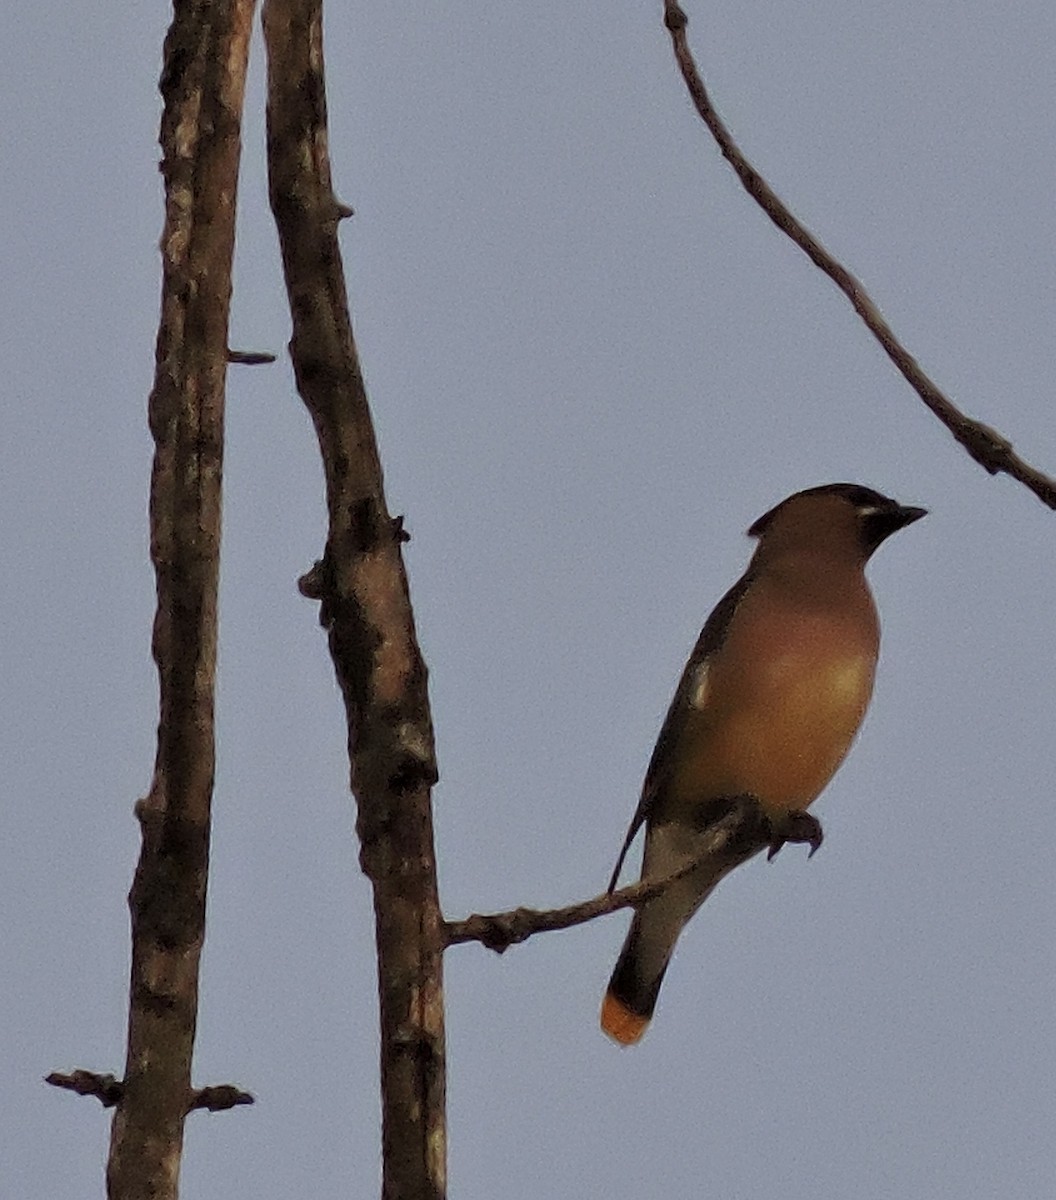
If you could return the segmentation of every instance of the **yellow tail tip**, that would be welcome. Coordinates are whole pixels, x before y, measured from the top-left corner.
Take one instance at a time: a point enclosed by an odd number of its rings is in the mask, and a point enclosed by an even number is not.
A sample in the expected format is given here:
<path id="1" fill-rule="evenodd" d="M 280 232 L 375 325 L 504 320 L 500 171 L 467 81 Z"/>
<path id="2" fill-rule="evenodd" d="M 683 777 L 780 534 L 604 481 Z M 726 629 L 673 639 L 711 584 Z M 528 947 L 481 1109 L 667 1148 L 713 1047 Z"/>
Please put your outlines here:
<path id="1" fill-rule="evenodd" d="M 649 1023 L 649 1018 L 634 1012 L 625 1005 L 611 992 L 607 992 L 602 1003 L 600 1022 L 601 1027 L 606 1034 L 621 1045 L 632 1045 L 640 1040 Z"/>

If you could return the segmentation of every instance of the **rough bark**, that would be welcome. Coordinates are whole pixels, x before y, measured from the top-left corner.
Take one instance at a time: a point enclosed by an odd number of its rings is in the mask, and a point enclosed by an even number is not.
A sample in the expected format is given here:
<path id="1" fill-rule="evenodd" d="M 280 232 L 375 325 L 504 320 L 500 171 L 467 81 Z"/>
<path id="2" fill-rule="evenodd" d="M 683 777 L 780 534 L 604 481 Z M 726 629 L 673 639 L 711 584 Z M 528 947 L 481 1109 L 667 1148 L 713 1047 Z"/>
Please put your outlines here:
<path id="1" fill-rule="evenodd" d="M 401 551 L 402 523 L 388 514 L 378 451 L 352 330 L 337 234 L 338 221 L 349 212 L 333 197 L 328 150 L 320 0 L 266 0 L 263 13 L 268 62 L 268 155 L 270 198 L 279 233 L 293 328 L 290 348 L 297 384 L 318 436 L 325 473 L 329 525 L 324 557 L 301 582 L 302 592 L 321 601 L 321 613 L 346 711 L 352 788 L 357 804 L 362 867 L 373 885 L 380 997 L 383 1134 L 383 1195 L 386 1200 L 439 1200 L 445 1193 L 445 1096 L 442 967 L 444 928 L 437 897 L 430 790 L 437 774 L 425 667 L 417 642 Z"/>
<path id="2" fill-rule="evenodd" d="M 149 423 L 156 444 L 150 497 L 151 553 L 158 583 L 153 650 L 159 673 L 160 711 L 155 768 L 150 792 L 136 807 L 142 830 L 141 853 L 129 898 L 133 942 L 126 1068 L 113 1123 L 107 1177 L 110 1200 L 175 1200 L 185 1117 L 194 1102 L 191 1069 L 197 1010 L 199 957 L 203 943 L 214 759 L 213 724 L 224 392 L 241 115 L 253 0 L 177 0 L 165 45 L 161 90 L 165 102 L 160 137 L 167 209 L 162 240 L 163 283 L 154 386 L 149 401 Z"/>

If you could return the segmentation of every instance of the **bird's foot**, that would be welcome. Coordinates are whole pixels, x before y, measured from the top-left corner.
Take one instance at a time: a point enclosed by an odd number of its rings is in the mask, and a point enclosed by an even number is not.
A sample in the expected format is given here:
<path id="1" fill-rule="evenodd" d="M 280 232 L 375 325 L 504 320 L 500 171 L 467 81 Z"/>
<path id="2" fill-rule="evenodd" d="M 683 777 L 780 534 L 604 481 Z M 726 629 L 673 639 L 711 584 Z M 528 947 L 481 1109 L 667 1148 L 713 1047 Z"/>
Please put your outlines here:
<path id="1" fill-rule="evenodd" d="M 771 861 L 786 843 L 805 843 L 810 845 L 809 859 L 823 843 L 823 830 L 820 822 L 812 815 L 804 811 L 788 813 L 778 821 L 770 820 L 771 834 L 767 859 Z"/>
<path id="2" fill-rule="evenodd" d="M 758 798 L 749 793 L 712 797 L 698 804 L 693 814 L 695 826 L 699 833 L 716 838 L 714 850 L 730 856 L 737 861 L 742 861 L 770 843 L 775 837 L 772 823 Z"/>

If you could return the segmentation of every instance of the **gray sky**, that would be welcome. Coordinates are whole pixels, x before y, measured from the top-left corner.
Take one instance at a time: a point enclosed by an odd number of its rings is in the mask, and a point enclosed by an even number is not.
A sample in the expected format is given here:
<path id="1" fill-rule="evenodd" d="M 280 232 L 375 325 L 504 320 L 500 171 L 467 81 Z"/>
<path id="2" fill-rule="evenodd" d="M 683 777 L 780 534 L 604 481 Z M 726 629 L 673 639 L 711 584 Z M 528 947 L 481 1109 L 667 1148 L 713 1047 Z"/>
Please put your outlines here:
<path id="1" fill-rule="evenodd" d="M 754 862 L 726 881 L 684 935 L 647 1039 L 621 1052 L 597 1031 L 597 1008 L 627 917 L 537 939 L 500 959 L 472 945 L 447 955 L 452 1196 L 461 1200 L 680 1197 L 891 1200 L 1049 1196 L 1056 1169 L 1056 899 L 1053 883 L 1055 517 L 1015 483 L 986 476 L 924 410 L 833 289 L 748 201 L 690 110 L 655 3 L 331 5 L 327 33 L 335 184 L 358 215 L 342 226 L 347 272 L 393 511 L 407 514 L 411 585 L 431 679 L 442 773 L 435 808 L 445 912 L 567 903 L 604 887 L 678 672 L 705 616 L 748 558 L 748 523 L 791 490 L 833 480 L 861 481 L 932 512 L 881 550 L 871 568 L 886 633 L 877 693 L 858 746 L 816 809 L 828 834 L 822 853 Z M 17 1200 L 102 1196 L 109 1116 L 39 1081 L 51 1069 L 122 1070 L 128 947 L 125 897 L 139 844 L 131 805 L 149 786 L 156 712 L 145 501 L 151 449 L 145 423 L 159 290 L 158 68 L 166 5 L 15 5 L 0 50 L 3 437 L 0 441 L 1 751 L 7 811 L 2 847 L 0 1188 Z M 230 372 L 214 855 L 195 1079 L 251 1089 L 256 1107 L 189 1121 L 183 1196 L 375 1195 L 379 1152 L 371 908 L 353 844 L 342 714 L 315 608 L 294 585 L 321 550 L 324 526 L 317 450 L 284 358 L 278 367 Z M 1056 12 L 1048 1 L 743 4 L 690 5 L 690 38 L 725 118 L 775 188 L 864 281 L 910 348 L 963 408 L 1000 428 L 1041 468 L 1056 471 L 1052 394 Z M 261 61 L 256 43 L 247 114 L 231 345 L 283 353 L 289 324 L 264 186 Z"/>

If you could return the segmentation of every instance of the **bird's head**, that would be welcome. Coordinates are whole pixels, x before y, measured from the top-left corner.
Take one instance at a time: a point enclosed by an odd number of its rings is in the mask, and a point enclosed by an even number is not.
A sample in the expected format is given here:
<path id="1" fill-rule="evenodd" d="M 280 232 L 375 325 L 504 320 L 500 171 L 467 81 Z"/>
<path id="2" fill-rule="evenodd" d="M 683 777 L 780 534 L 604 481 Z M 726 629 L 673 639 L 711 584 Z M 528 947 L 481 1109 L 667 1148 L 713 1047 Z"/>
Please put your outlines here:
<path id="1" fill-rule="evenodd" d="M 851 554 L 863 562 L 893 533 L 926 515 L 926 509 L 913 506 L 905 506 L 871 488 L 849 483 L 835 483 L 810 488 L 791 495 L 759 518 L 748 530 L 748 535 L 760 540 L 759 553 L 781 552 L 794 549 L 818 551 L 830 549 Z"/>

